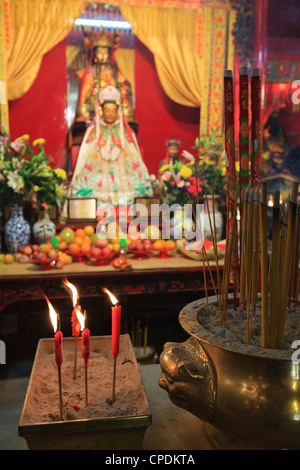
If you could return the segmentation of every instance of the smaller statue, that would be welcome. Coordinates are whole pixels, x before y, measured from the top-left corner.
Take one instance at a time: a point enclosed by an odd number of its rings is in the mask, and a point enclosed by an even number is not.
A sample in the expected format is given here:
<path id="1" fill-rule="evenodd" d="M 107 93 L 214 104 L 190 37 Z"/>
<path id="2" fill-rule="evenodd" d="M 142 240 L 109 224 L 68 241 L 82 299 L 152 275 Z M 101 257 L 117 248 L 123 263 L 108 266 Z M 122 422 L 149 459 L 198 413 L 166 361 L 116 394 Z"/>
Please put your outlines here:
<path id="1" fill-rule="evenodd" d="M 89 126 L 83 138 L 71 183 L 69 197 L 92 197 L 97 198 L 99 207 L 108 209 L 108 207 L 134 203 L 134 197 L 151 197 L 153 193 L 150 176 L 141 155 L 135 134 L 123 116 L 120 91 L 109 85 L 99 93 L 99 101 L 96 107 L 96 122 Z"/>
<path id="2" fill-rule="evenodd" d="M 161 161 L 159 165 L 159 169 L 160 168 L 165 165 L 169 165 L 172 166 L 176 161 L 180 161 L 179 148 L 180 150 L 180 140 L 171 139 L 166 142 L 167 151 L 166 158 Z"/>

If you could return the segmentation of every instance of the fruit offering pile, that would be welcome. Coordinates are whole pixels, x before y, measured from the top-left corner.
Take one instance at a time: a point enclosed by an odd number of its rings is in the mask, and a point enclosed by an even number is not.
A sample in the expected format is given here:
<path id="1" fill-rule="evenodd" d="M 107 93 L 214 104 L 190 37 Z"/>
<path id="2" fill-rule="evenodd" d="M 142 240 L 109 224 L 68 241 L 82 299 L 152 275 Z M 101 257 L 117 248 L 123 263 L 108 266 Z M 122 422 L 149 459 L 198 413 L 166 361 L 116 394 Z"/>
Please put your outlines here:
<path id="1" fill-rule="evenodd" d="M 154 226 L 148 226 L 143 232 L 138 232 L 137 228 L 129 226 L 128 233 L 123 233 L 119 226 L 113 223 L 110 228 L 108 225 L 106 233 L 96 233 L 95 229 L 92 225 L 88 225 L 81 228 L 73 229 L 70 227 L 66 227 L 61 230 L 50 240 L 46 243 L 40 245 L 34 244 L 29 244 L 25 246 L 20 246 L 17 253 L 0 254 L 0 262 L 7 264 L 18 263 L 25 264 L 32 263 L 58 269 L 73 262 L 81 261 L 96 260 L 100 262 L 103 259 L 109 262 L 118 257 L 120 252 L 121 240 L 125 240 L 127 253 L 137 254 L 141 254 L 145 253 L 149 256 L 157 256 L 157 253 L 168 252 L 175 250 L 177 243 L 173 240 L 165 240 L 161 239 L 161 231 Z"/>

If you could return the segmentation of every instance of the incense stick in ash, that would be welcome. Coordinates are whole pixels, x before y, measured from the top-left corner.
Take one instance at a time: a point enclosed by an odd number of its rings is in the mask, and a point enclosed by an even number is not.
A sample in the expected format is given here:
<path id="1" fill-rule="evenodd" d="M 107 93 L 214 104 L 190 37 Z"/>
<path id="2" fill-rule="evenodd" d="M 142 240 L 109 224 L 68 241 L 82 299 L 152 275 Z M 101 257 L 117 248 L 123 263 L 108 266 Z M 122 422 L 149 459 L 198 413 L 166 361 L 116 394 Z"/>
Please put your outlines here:
<path id="1" fill-rule="evenodd" d="M 294 182 L 292 186 L 291 195 L 289 203 L 287 233 L 286 248 L 284 264 L 283 270 L 282 285 L 282 290 L 280 302 L 279 319 L 278 323 L 277 340 L 277 348 L 281 348 L 282 346 L 285 322 L 287 305 L 288 301 L 288 293 L 290 281 L 291 273 L 292 257 L 294 242 L 293 244 L 296 230 L 296 217 L 297 203 L 298 187 L 298 183 Z"/>
<path id="2" fill-rule="evenodd" d="M 263 183 L 261 192 L 260 215 L 261 237 L 261 345 L 265 348 L 269 346 L 268 324 L 268 283 L 268 222 L 267 209 L 268 211 L 267 202 L 267 187 L 266 183 Z"/>
<path id="3" fill-rule="evenodd" d="M 276 330 L 277 326 L 278 296 L 278 281 L 279 271 L 280 249 L 280 192 L 276 191 L 274 195 L 273 215 L 272 228 L 272 258 L 270 272 L 270 348 L 276 348 L 277 332 Z"/>
<path id="4" fill-rule="evenodd" d="M 242 226 L 241 235 L 241 258 L 240 281 L 240 310 L 242 314 L 244 310 L 246 296 L 245 295 L 245 285 L 246 279 L 245 266 L 246 258 L 245 260 L 246 254 L 247 228 L 247 218 L 248 202 L 248 198 L 249 188 L 247 188 L 244 195 L 243 213 L 241 222 Z"/>

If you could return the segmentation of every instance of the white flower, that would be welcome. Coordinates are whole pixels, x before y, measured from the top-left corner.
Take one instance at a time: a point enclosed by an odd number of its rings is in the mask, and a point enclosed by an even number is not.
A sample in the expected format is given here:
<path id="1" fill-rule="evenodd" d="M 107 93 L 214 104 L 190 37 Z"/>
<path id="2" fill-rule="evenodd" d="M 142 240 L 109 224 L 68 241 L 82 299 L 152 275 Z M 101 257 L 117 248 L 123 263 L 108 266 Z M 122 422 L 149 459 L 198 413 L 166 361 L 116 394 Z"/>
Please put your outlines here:
<path id="1" fill-rule="evenodd" d="M 7 175 L 8 183 L 7 183 L 9 187 L 11 187 L 14 191 L 19 192 L 20 192 L 20 189 L 24 187 L 24 181 L 22 176 L 21 176 L 16 172 L 8 172 Z"/>
<path id="2" fill-rule="evenodd" d="M 17 152 L 23 148 L 25 145 L 26 147 L 26 142 L 23 140 L 16 140 L 12 142 L 11 142 L 10 146 Z"/>
<path id="3" fill-rule="evenodd" d="M 195 160 L 195 158 L 192 154 L 185 150 L 183 150 L 181 155 L 188 160 L 191 161 Z"/>

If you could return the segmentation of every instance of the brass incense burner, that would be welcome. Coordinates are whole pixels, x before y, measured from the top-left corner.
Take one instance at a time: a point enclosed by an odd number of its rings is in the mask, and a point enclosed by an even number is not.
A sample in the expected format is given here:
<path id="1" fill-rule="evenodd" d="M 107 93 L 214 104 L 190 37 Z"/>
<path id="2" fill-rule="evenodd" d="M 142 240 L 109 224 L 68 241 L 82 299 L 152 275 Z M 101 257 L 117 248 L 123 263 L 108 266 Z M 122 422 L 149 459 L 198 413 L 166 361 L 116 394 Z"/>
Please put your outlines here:
<path id="1" fill-rule="evenodd" d="M 243 442 L 249 443 L 259 449 L 300 449 L 300 365 L 293 363 L 291 359 L 277 359 L 242 353 L 219 347 L 214 340 L 214 335 L 203 328 L 198 321 L 197 314 L 201 305 L 205 305 L 206 300 L 202 299 L 187 305 L 180 313 L 179 321 L 184 330 L 192 336 L 184 343 L 167 343 L 160 357 L 162 374 L 158 384 L 168 392 L 170 399 L 174 404 L 187 410 L 226 435 Z M 216 303 L 216 297 L 210 297 L 210 303 Z"/>

